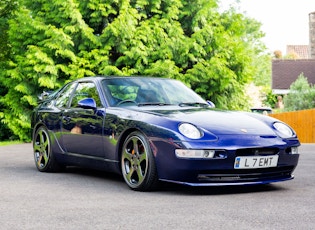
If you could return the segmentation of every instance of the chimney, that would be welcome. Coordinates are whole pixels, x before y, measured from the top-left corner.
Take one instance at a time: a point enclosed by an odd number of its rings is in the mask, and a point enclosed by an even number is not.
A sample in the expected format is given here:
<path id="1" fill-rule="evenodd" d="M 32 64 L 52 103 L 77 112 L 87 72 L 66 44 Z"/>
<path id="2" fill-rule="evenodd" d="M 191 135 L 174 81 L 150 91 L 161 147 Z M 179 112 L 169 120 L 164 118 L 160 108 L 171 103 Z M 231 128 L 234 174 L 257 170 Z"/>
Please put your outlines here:
<path id="1" fill-rule="evenodd" d="M 313 12 L 309 14 L 309 41 L 310 57 L 311 59 L 315 59 L 315 12 Z"/>

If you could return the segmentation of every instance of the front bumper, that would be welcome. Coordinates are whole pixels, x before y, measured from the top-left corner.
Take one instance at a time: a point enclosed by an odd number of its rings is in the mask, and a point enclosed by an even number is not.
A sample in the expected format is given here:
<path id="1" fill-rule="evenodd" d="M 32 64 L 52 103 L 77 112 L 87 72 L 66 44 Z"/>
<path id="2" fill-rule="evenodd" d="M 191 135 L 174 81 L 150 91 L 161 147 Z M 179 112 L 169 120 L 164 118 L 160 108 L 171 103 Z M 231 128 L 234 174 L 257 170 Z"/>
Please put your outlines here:
<path id="1" fill-rule="evenodd" d="M 226 155 L 226 158 L 202 159 L 183 159 L 175 157 L 175 149 L 180 146 L 164 142 L 158 144 L 156 149 L 155 156 L 158 173 L 160 180 L 170 182 L 192 186 L 220 186 L 243 185 L 266 184 L 294 179 L 293 172 L 298 164 L 299 154 L 293 154 L 290 151 L 291 147 L 287 145 L 279 146 L 264 147 L 267 149 L 272 149 L 272 154 L 277 154 L 279 157 L 277 167 L 249 169 L 234 169 L 235 158 L 241 156 L 251 156 L 254 152 L 259 154 L 265 151 L 254 151 L 257 149 L 261 150 L 263 147 L 241 148 L 240 146 L 234 149 L 225 149 Z M 224 149 L 221 146 L 220 150 Z"/>
<path id="2" fill-rule="evenodd" d="M 161 181 L 173 183 L 180 184 L 188 186 L 197 187 L 205 187 L 218 186 L 216 187 L 223 186 L 232 186 L 251 185 L 255 185 L 268 184 L 272 183 L 281 182 L 294 179 L 294 177 L 292 174 L 290 177 L 284 178 L 279 178 L 272 180 L 266 180 L 260 181 L 262 180 L 257 181 L 239 182 L 240 181 L 228 182 L 229 181 L 221 182 L 211 182 L 195 183 L 178 181 L 174 181 L 170 180 L 160 179 Z"/>

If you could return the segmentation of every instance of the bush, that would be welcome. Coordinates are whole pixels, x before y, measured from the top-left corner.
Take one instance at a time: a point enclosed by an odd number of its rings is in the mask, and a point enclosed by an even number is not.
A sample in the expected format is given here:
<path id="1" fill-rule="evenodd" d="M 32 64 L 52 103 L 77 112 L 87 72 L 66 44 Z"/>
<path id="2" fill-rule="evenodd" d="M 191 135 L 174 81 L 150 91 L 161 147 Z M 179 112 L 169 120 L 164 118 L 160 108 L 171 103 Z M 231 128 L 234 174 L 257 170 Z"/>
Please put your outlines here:
<path id="1" fill-rule="evenodd" d="M 284 97 L 285 112 L 286 111 L 295 111 L 299 110 L 310 109 L 315 107 L 315 88 L 311 85 L 309 83 L 306 77 L 302 74 L 301 74 L 295 82 L 291 84 L 289 93 Z"/>
<path id="2" fill-rule="evenodd" d="M 13 140 L 18 140 L 18 137 L 14 135 L 10 129 L 4 124 L 0 122 L 0 141 Z"/>
<path id="3" fill-rule="evenodd" d="M 264 93 L 265 97 L 263 101 L 264 106 L 265 106 L 269 107 L 274 108 L 276 107 L 277 99 L 277 95 L 273 94 L 272 90 L 269 87 L 267 90 L 267 88 L 263 90 L 263 95 Z"/>

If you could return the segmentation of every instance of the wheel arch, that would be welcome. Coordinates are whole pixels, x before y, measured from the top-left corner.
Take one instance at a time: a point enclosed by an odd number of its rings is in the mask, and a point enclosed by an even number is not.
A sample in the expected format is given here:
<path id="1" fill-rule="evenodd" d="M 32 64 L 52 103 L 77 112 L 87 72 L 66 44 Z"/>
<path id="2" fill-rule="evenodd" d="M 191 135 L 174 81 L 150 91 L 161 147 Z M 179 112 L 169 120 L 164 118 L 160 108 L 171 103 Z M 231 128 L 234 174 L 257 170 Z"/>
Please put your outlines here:
<path id="1" fill-rule="evenodd" d="M 51 141 L 51 145 L 53 152 L 58 153 L 56 154 L 61 154 L 65 153 L 65 150 L 62 145 L 62 141 L 61 143 L 60 140 L 58 140 L 53 130 L 49 129 L 47 125 L 42 121 L 38 121 L 40 122 L 36 123 L 32 129 L 32 141 L 34 140 L 36 132 L 37 132 L 39 128 L 44 127 L 47 131 Z"/>
<path id="2" fill-rule="evenodd" d="M 49 130 L 46 125 L 42 122 L 37 122 L 39 123 L 36 123 L 32 129 L 32 140 L 34 140 L 34 136 L 39 128 L 43 126 L 44 127 L 49 131 Z"/>

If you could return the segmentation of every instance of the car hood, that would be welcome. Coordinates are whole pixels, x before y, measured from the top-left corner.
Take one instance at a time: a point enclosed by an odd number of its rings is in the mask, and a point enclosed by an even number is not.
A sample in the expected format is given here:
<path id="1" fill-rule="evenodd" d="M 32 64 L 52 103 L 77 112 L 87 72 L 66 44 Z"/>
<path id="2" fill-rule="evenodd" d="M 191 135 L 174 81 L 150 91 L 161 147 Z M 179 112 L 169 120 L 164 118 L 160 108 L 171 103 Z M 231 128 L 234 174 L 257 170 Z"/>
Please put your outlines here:
<path id="1" fill-rule="evenodd" d="M 195 108 L 193 109 L 170 109 L 166 110 L 158 109 L 141 109 L 142 112 L 149 113 L 156 116 L 166 117 L 172 120 L 182 122 L 187 122 L 193 124 L 202 129 L 207 130 L 216 135 L 229 134 L 229 135 L 242 134 L 272 136 L 277 136 L 271 127 L 272 120 L 269 121 L 270 125 L 265 121 L 269 118 L 262 115 L 256 115 L 254 116 L 250 113 L 243 112 L 223 111 L 216 110 L 204 108 Z"/>

